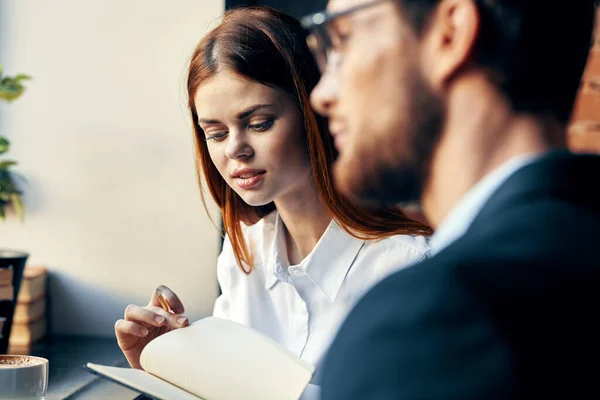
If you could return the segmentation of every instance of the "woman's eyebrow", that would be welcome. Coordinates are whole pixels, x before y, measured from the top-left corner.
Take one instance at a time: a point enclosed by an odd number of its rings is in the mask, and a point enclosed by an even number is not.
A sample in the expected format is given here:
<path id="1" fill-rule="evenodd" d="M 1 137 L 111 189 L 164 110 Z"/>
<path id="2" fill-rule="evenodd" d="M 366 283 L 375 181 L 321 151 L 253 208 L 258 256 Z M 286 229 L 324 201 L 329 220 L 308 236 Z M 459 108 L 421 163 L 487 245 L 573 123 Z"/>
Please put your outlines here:
<path id="1" fill-rule="evenodd" d="M 269 104 L 258 104 L 260 105 L 256 105 L 252 106 L 236 115 L 239 120 L 243 119 L 248 117 L 260 109 L 270 107 L 273 105 Z"/>
<path id="2" fill-rule="evenodd" d="M 257 104 L 259 105 L 254 105 L 241 112 L 236 114 L 236 118 L 241 120 L 248 117 L 257 111 L 263 108 L 271 107 L 273 104 Z M 217 124 L 222 123 L 216 119 L 198 118 L 198 124 Z"/>
<path id="3" fill-rule="evenodd" d="M 203 124 L 219 124 L 220 122 L 220 121 L 215 119 L 211 119 L 199 118 L 198 121 L 198 125 Z"/>

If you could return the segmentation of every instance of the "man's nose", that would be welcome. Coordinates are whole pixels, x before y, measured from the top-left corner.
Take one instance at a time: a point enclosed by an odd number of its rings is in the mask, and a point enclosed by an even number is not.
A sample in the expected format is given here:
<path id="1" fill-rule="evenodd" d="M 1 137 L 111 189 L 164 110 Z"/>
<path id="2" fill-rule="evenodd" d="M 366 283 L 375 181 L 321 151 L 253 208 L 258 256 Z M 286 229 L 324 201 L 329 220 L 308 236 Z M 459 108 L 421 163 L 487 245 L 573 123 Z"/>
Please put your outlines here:
<path id="1" fill-rule="evenodd" d="M 312 107 L 320 114 L 327 117 L 330 113 L 337 100 L 338 91 L 333 78 L 329 73 L 325 72 L 312 92 L 310 98 Z"/>

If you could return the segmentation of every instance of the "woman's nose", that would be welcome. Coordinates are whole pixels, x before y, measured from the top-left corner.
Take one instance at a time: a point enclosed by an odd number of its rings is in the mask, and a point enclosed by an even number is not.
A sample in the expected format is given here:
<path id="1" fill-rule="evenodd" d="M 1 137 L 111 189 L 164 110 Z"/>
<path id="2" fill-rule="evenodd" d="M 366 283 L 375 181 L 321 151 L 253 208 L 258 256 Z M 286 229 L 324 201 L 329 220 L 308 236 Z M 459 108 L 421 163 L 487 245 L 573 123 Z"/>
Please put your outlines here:
<path id="1" fill-rule="evenodd" d="M 225 152 L 226 157 L 233 160 L 234 159 L 247 158 L 253 155 L 253 150 L 249 143 L 247 142 L 245 134 L 238 133 L 234 132 L 230 132 L 228 141 Z"/>

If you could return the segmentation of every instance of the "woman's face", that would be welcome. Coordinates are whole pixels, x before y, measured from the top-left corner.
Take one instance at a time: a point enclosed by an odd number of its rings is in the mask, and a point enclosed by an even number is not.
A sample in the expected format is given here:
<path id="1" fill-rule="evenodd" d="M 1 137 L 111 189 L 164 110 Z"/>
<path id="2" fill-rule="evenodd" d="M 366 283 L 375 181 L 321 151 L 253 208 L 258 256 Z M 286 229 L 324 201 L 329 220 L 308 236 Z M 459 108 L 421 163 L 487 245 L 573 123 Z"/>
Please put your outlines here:
<path id="1" fill-rule="evenodd" d="M 197 90 L 194 101 L 198 118 L 197 122 L 204 132 L 208 150 L 212 161 L 223 178 L 238 194 L 245 202 L 252 206 L 261 206 L 286 196 L 291 198 L 305 190 L 311 179 L 310 162 L 305 137 L 303 119 L 295 101 L 284 92 L 244 78 L 226 69 L 217 74 Z"/>

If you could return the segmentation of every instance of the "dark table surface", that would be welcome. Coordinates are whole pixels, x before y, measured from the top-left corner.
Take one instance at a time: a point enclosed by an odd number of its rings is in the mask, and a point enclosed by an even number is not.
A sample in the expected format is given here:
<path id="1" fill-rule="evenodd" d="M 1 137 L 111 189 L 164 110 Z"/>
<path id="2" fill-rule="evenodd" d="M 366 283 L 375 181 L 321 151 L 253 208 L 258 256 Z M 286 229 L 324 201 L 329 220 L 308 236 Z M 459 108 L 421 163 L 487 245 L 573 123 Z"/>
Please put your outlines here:
<path id="1" fill-rule="evenodd" d="M 31 349 L 25 350 L 13 349 L 10 353 L 27 354 L 43 357 L 49 360 L 49 382 L 46 400 L 81 399 L 133 399 L 137 396 L 135 392 L 104 380 L 84 370 L 82 366 L 89 362 L 114 366 L 128 366 L 126 360 L 118 347 L 115 339 L 71 336 L 53 336 L 33 345 Z"/>

